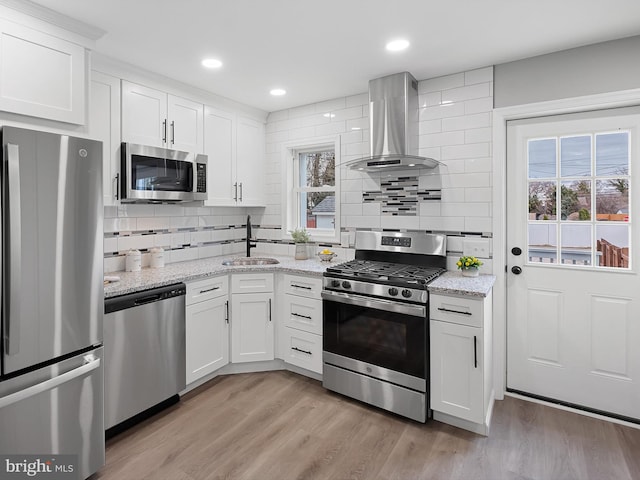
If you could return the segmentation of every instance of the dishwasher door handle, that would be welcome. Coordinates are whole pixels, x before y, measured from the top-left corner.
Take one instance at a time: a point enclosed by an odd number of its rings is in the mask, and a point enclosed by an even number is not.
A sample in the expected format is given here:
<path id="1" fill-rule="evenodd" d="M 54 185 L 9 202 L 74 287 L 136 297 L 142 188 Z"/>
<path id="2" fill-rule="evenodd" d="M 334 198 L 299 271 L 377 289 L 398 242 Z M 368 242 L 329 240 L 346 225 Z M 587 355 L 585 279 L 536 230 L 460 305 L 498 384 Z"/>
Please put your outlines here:
<path id="1" fill-rule="evenodd" d="M 156 295 L 152 295 L 138 299 L 135 300 L 134 305 L 135 306 L 146 305 L 144 304 L 152 303 L 158 301 L 162 298 L 161 295 L 157 294 Z"/>

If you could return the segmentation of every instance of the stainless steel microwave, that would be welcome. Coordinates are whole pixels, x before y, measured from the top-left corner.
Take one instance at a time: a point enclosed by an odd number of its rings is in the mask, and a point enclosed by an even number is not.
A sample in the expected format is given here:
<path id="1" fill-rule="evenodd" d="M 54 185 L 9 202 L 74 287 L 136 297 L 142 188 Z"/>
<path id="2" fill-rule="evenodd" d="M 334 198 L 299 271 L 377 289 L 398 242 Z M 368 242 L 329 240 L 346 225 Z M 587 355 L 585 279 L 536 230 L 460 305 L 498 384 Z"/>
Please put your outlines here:
<path id="1" fill-rule="evenodd" d="M 122 143 L 121 154 L 121 201 L 125 203 L 166 203 L 200 201 L 207 199 L 207 155 L 198 154 L 130 143 Z"/>

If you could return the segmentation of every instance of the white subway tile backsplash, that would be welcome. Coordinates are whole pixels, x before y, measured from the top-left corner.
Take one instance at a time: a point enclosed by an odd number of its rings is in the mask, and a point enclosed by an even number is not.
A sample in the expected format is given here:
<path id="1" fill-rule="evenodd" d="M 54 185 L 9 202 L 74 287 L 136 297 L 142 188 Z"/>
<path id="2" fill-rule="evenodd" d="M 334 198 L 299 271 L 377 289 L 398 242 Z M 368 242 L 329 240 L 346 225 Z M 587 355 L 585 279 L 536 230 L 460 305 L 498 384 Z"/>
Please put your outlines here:
<path id="1" fill-rule="evenodd" d="M 104 218 L 116 218 L 118 215 L 118 207 L 116 206 L 105 206 L 104 209 Z"/>
<path id="2" fill-rule="evenodd" d="M 426 80 L 419 81 L 418 86 L 418 92 L 423 93 L 446 90 L 464 86 L 465 82 L 464 73 L 459 73 L 457 74 L 449 75 Z"/>
<path id="3" fill-rule="evenodd" d="M 464 101 L 464 114 L 473 114 L 485 112 L 491 112 L 493 108 L 493 97 L 487 97 L 483 98 Z"/>
<path id="4" fill-rule="evenodd" d="M 465 196 L 465 192 L 469 189 L 461 188 L 443 188 L 442 191 L 442 203 L 455 202 L 463 202 L 467 201 Z"/>
<path id="5" fill-rule="evenodd" d="M 362 204 L 362 215 L 367 216 L 379 216 L 381 213 L 381 203 L 379 202 L 368 202 L 370 203 L 366 203 Z"/>
<path id="6" fill-rule="evenodd" d="M 313 104 L 316 113 L 322 113 L 322 114 L 330 112 L 337 110 L 346 108 L 346 98 L 344 97 L 334 99 L 325 101 Z"/>
<path id="7" fill-rule="evenodd" d="M 343 192 L 353 192 L 361 196 L 363 189 L 363 184 L 362 177 L 358 179 L 343 179 L 341 182 L 341 188 Z"/>
<path id="8" fill-rule="evenodd" d="M 191 217 L 184 216 L 182 217 L 171 217 L 170 220 L 171 224 L 171 228 L 191 228 L 199 226 L 199 217 L 195 216 Z"/>
<path id="9" fill-rule="evenodd" d="M 457 102 L 455 103 L 449 103 L 445 105 L 430 107 L 419 108 L 419 122 L 460 116 L 464 114 L 465 107 L 464 102 Z"/>
<path id="10" fill-rule="evenodd" d="M 314 113 L 313 115 L 301 117 L 299 120 L 300 122 L 300 127 L 307 127 L 311 126 L 315 127 L 316 126 L 330 123 L 331 119 L 330 117 L 331 113 Z"/>
<path id="11" fill-rule="evenodd" d="M 158 234 L 154 235 L 154 246 L 157 247 L 171 247 L 172 234 Z"/>
<path id="12" fill-rule="evenodd" d="M 464 251 L 463 250 L 463 242 L 465 237 L 461 236 L 455 236 L 451 235 L 447 237 L 447 251 L 460 252 Z"/>
<path id="13" fill-rule="evenodd" d="M 416 216 L 382 216 L 380 219 L 380 227 L 384 229 L 391 229 L 414 230 L 420 230 L 420 217 Z"/>
<path id="14" fill-rule="evenodd" d="M 486 127 L 484 128 L 478 128 L 468 129 L 464 131 L 465 139 L 465 143 L 471 143 L 492 142 L 492 127 Z"/>
<path id="15" fill-rule="evenodd" d="M 131 249 L 148 249 L 155 246 L 154 235 L 133 235 L 131 236 L 119 236 L 117 241 L 118 247 L 117 252 L 126 252 Z"/>
<path id="16" fill-rule="evenodd" d="M 345 98 L 346 106 L 347 108 L 360 105 L 363 106 L 368 106 L 369 102 L 369 97 L 368 93 L 363 93 L 361 94 L 349 96 Z"/>
<path id="17" fill-rule="evenodd" d="M 109 238 L 104 238 L 103 247 L 103 252 L 106 253 L 111 253 L 118 252 L 118 238 L 116 237 L 107 237 Z"/>
<path id="18" fill-rule="evenodd" d="M 465 85 L 477 84 L 478 83 L 493 82 L 493 66 L 482 68 L 465 72 L 464 74 L 465 80 Z"/>
<path id="19" fill-rule="evenodd" d="M 288 141 L 289 137 L 289 132 L 287 131 L 276 131 L 278 132 L 270 133 L 265 135 L 266 144 L 268 144 L 284 142 Z"/>
<path id="20" fill-rule="evenodd" d="M 357 204 L 345 204 L 341 205 L 341 215 L 346 216 L 364 215 L 363 214 L 363 206 L 362 202 Z"/>
<path id="21" fill-rule="evenodd" d="M 486 157 L 490 155 L 490 145 L 489 141 L 484 143 L 470 144 L 451 146 L 442 146 L 442 160 L 444 161 L 452 159 L 463 159 L 481 157 Z"/>
<path id="22" fill-rule="evenodd" d="M 480 187 L 491 187 L 491 175 L 488 173 L 465 173 L 463 174 L 444 174 L 441 176 L 443 188 L 457 188 Z"/>
<path id="23" fill-rule="evenodd" d="M 308 116 L 316 113 L 314 104 L 309 104 L 289 109 L 289 113 L 288 118 L 292 118 L 299 117 Z"/>
<path id="24" fill-rule="evenodd" d="M 176 216 L 181 216 L 185 215 L 185 208 L 181 206 L 173 205 L 158 205 L 154 207 L 154 212 L 155 216 L 169 217 Z"/>
<path id="25" fill-rule="evenodd" d="M 441 216 L 441 203 L 434 201 L 427 201 L 425 202 L 421 202 L 419 206 L 419 210 L 418 211 L 420 216 Z"/>
<path id="26" fill-rule="evenodd" d="M 105 218 L 103 222 L 103 226 L 104 232 L 110 233 L 113 232 L 129 232 L 137 230 L 138 219 L 134 218 L 123 218 L 120 217 L 116 218 Z"/>
<path id="27" fill-rule="evenodd" d="M 442 102 L 462 102 L 462 101 L 492 96 L 491 95 L 491 84 L 488 82 L 478 84 L 447 90 L 442 92 Z"/>
<path id="28" fill-rule="evenodd" d="M 492 219 L 488 214 L 484 217 L 465 217 L 465 231 L 470 232 L 492 232 Z"/>
<path id="29" fill-rule="evenodd" d="M 443 216 L 458 217 L 463 217 L 488 216 L 490 213 L 490 203 L 474 202 L 472 203 L 446 203 L 441 206 L 441 213 Z"/>
<path id="30" fill-rule="evenodd" d="M 344 121 L 352 119 L 363 118 L 363 106 L 354 106 L 348 108 L 337 110 L 333 110 L 331 113 L 331 122 L 335 122 Z"/>
<path id="31" fill-rule="evenodd" d="M 483 187 L 481 188 L 468 188 L 464 189 L 464 199 L 461 201 L 470 202 L 492 202 L 492 189 L 487 187 Z"/>
<path id="32" fill-rule="evenodd" d="M 114 257 L 108 257 L 104 258 L 103 264 L 103 268 L 105 273 L 117 272 L 124 271 L 125 267 L 125 256 L 116 256 Z"/>
<path id="33" fill-rule="evenodd" d="M 342 217 L 344 224 L 352 228 L 380 228 L 380 216 L 348 216 Z"/>
<path id="34" fill-rule="evenodd" d="M 440 91 L 432 92 L 419 95 L 418 101 L 419 107 L 428 107 L 437 106 L 441 104 L 442 95 Z"/>
<path id="35" fill-rule="evenodd" d="M 423 121 L 419 123 L 419 134 L 422 135 L 433 133 L 438 133 L 442 131 L 442 120 L 440 119 L 433 120 Z M 421 144 L 421 142 L 418 143 Z"/>
<path id="36" fill-rule="evenodd" d="M 464 217 L 455 217 L 433 216 L 420 216 L 420 230 L 459 232 L 464 230 Z"/>
<path id="37" fill-rule="evenodd" d="M 317 137 L 321 137 L 333 135 L 343 133 L 346 131 L 346 122 L 343 120 L 334 122 L 332 119 L 331 123 L 323 125 L 316 126 L 314 130 L 314 135 Z"/>
<path id="38" fill-rule="evenodd" d="M 472 115 L 466 115 L 457 117 L 447 118 L 442 120 L 442 128 L 443 132 L 458 130 L 474 129 L 478 128 L 491 126 L 491 113 L 480 113 Z"/>
<path id="39" fill-rule="evenodd" d="M 486 172 L 492 172 L 492 158 L 477 158 L 475 159 L 470 159 L 464 160 L 465 166 L 465 171 L 469 173 Z"/>
<path id="40" fill-rule="evenodd" d="M 354 130 L 352 131 L 346 130 L 346 133 L 342 133 L 341 138 L 340 136 L 340 141 L 342 145 L 352 143 L 356 143 L 363 142 L 363 135 L 362 130 Z"/>
<path id="41" fill-rule="evenodd" d="M 312 126 L 308 126 L 306 127 L 294 129 L 289 131 L 289 140 L 298 140 L 303 139 L 310 138 L 314 136 L 316 127 Z"/>
<path id="42" fill-rule="evenodd" d="M 420 135 L 419 139 L 420 141 L 420 149 L 423 149 L 431 147 L 436 147 L 465 144 L 465 132 L 461 131 L 452 131 L 454 132 L 432 133 L 433 134 Z M 445 120 L 443 120 L 443 126 L 444 124 Z"/>
<path id="43" fill-rule="evenodd" d="M 350 119 L 346 121 L 346 131 L 350 131 L 359 129 L 360 130 L 369 130 L 369 120 L 366 116 L 362 118 Z"/>
<path id="44" fill-rule="evenodd" d="M 173 250 L 171 252 L 172 262 L 180 262 L 184 261 L 195 260 L 199 258 L 199 248 L 195 247 L 190 247 L 192 248 L 188 248 Z"/>

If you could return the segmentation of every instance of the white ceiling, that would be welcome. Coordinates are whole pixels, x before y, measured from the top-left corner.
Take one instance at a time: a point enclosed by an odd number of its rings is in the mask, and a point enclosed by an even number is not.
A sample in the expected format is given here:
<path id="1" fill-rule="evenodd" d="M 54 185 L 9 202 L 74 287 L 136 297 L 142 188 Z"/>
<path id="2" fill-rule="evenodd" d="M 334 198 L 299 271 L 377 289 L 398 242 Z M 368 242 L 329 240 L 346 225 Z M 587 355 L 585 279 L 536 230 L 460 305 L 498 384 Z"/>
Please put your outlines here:
<path id="1" fill-rule="evenodd" d="M 267 111 L 273 111 L 367 91 L 369 79 L 406 70 L 420 80 L 603 41 L 640 34 L 640 0 L 329 0 L 155 0 L 34 0 L 39 4 L 107 31 L 97 42 L 96 51 L 157 73 Z M 407 38 L 412 44 L 406 52 L 391 54 L 383 49 L 386 42 L 397 37 Z M 220 70 L 206 70 L 199 64 L 203 57 L 217 57 L 225 63 Z M 270 97 L 269 89 L 283 87 L 288 93 L 283 97 Z"/>

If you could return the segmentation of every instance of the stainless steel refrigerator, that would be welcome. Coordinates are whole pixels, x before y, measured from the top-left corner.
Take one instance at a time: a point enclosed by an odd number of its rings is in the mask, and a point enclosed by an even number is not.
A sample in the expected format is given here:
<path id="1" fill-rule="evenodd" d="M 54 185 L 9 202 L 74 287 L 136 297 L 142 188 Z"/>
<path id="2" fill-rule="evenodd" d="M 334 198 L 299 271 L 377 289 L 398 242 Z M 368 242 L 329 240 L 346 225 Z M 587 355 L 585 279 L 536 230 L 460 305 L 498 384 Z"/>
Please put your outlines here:
<path id="1" fill-rule="evenodd" d="M 103 250 L 102 151 L 101 142 L 5 126 L 1 130 L 2 153 L 1 190 L 2 296 L 0 402 L 0 454 L 35 455 L 76 454 L 79 478 L 87 478 L 104 464 L 102 321 L 103 313 Z"/>

